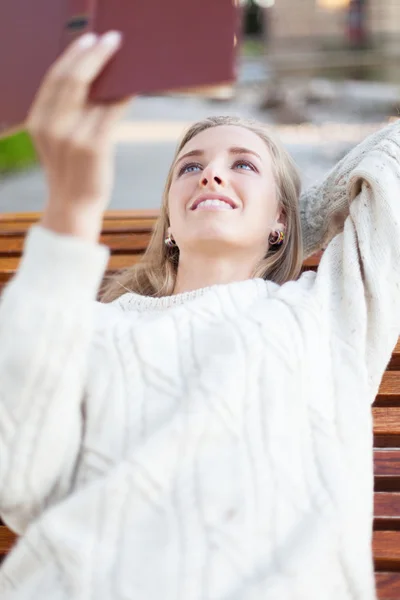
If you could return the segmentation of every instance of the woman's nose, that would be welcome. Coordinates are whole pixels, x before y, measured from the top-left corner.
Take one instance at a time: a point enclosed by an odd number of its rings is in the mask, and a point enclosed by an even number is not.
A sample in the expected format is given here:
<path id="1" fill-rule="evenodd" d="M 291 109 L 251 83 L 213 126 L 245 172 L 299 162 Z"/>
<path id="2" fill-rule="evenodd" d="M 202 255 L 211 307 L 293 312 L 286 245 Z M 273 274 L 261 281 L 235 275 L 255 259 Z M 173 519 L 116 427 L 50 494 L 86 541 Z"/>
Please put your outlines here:
<path id="1" fill-rule="evenodd" d="M 215 169 L 210 168 L 203 170 L 200 180 L 200 187 L 206 187 L 212 184 L 216 184 L 217 186 L 221 186 L 224 184 L 224 180 L 220 173 L 217 173 Z"/>

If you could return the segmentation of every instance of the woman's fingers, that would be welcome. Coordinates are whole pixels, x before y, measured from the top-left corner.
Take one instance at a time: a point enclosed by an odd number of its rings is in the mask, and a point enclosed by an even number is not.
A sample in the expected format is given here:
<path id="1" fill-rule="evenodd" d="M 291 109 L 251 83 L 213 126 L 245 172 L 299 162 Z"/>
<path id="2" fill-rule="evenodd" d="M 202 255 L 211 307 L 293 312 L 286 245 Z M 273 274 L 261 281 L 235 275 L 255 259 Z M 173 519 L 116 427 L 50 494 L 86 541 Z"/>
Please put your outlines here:
<path id="1" fill-rule="evenodd" d="M 107 105 L 93 107 L 94 112 L 93 119 L 94 135 L 99 144 L 110 139 L 112 134 L 115 130 L 115 126 L 122 118 L 126 112 L 132 98 L 127 98 L 119 102 Z"/>
<path id="2" fill-rule="evenodd" d="M 49 70 L 49 76 L 51 80 L 59 81 L 63 81 L 66 76 L 69 79 L 72 76 L 75 80 L 80 82 L 87 89 L 119 47 L 122 41 L 122 36 L 120 32 L 115 31 L 111 31 L 101 36 L 91 33 L 85 34 L 73 42 Z"/>
<path id="3" fill-rule="evenodd" d="M 99 38 L 95 36 L 84 36 L 74 42 L 52 66 L 45 77 L 30 112 L 27 125 L 37 148 L 44 168 L 49 186 L 48 212 L 53 217 L 66 211 L 72 211 L 78 220 L 81 213 L 84 221 L 88 212 L 100 215 L 107 205 L 110 197 L 114 175 L 114 126 L 129 104 L 130 97 L 117 102 L 93 103 L 88 98 L 91 85 L 121 44 L 121 36 L 116 32 L 110 32 Z M 93 231 L 89 230 L 88 236 L 93 237 Z M 98 223 L 94 229 L 97 236 Z M 76 230 L 83 234 L 79 226 Z M 58 221 L 55 226 L 60 227 Z"/>
<path id="4" fill-rule="evenodd" d="M 104 143 L 108 144 L 112 135 L 115 125 L 123 116 L 131 102 L 131 98 L 127 98 L 117 103 L 109 104 L 100 104 L 88 106 L 77 125 L 75 135 L 75 139 L 83 146 L 91 146 L 101 150 Z"/>
<path id="5" fill-rule="evenodd" d="M 42 114 L 54 101 L 54 96 L 57 88 L 58 92 L 63 79 L 72 67 L 74 60 L 79 57 L 92 46 L 96 43 L 97 37 L 95 34 L 87 34 L 73 42 L 53 64 L 46 73 L 31 105 L 28 117 L 28 121 L 31 126 L 35 127 L 37 120 Z"/>
<path id="6" fill-rule="evenodd" d="M 86 100 L 90 86 L 119 48 L 123 39 L 119 32 L 112 31 L 96 39 L 95 43 L 88 48 L 84 47 L 84 53 L 76 55 L 72 53 L 71 62 L 60 66 L 60 76 L 62 81 L 66 82 L 66 87 L 68 87 L 68 93 L 72 93 L 72 100 L 82 103 Z M 85 40 L 84 36 L 80 40 Z"/>
<path id="7" fill-rule="evenodd" d="M 33 104 L 28 117 L 28 126 L 30 131 L 39 133 L 43 125 L 48 129 L 49 122 L 53 121 L 58 130 L 53 133 L 62 136 L 69 132 L 74 125 L 78 114 L 84 107 L 86 103 L 90 86 L 99 74 L 105 65 L 117 51 L 121 43 L 121 35 L 117 32 L 109 32 L 99 38 L 94 34 L 87 34 L 74 41 L 48 71 Z"/>

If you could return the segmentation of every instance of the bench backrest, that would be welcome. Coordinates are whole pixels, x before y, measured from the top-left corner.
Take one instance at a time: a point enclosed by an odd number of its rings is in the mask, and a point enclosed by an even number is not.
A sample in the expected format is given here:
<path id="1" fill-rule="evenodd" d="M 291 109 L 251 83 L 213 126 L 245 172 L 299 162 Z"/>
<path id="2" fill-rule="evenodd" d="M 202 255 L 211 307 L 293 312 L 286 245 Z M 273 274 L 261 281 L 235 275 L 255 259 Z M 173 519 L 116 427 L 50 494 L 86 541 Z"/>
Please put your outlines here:
<path id="1" fill-rule="evenodd" d="M 374 472 L 375 478 L 373 551 L 379 600 L 393 600 L 400 597 L 400 343 L 398 343 L 385 373 L 380 389 L 373 406 L 374 432 Z M 107 275 L 132 264 L 139 259 L 148 244 L 158 211 L 108 211 L 104 217 L 101 241 L 110 247 L 111 253 Z M 20 260 L 26 231 L 40 218 L 40 213 L 0 214 L 0 288 L 15 274 Z M 5 556 L 15 541 L 15 536 L 0 522 L 0 559 Z M 316 269 L 320 259 L 317 255 L 304 262 L 303 269 Z"/>

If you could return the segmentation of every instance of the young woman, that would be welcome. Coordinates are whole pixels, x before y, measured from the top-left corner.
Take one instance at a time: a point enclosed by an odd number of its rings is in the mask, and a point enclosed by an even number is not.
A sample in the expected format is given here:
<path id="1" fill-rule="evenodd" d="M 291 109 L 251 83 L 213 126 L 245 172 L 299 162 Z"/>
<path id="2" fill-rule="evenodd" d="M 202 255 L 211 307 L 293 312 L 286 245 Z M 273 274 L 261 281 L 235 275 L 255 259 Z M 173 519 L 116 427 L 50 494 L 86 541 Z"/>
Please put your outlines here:
<path id="1" fill-rule="evenodd" d="M 101 39 L 82 37 L 49 70 L 27 120 L 47 175 L 49 193 L 41 222 L 29 230 L 19 271 L 2 294 L 0 309 L 0 512 L 5 522 L 22 537 L 0 569 L 1 600 L 54 599 L 231 600 L 373 600 L 375 591 L 371 546 L 373 493 L 371 405 L 400 331 L 400 121 L 367 139 L 331 172 L 323 184 L 299 198 L 299 177 L 289 156 L 262 126 L 227 118 L 209 119 L 190 128 L 173 159 L 157 229 L 141 265 L 129 269 L 108 286 L 101 302 L 95 302 L 109 257 L 108 249 L 98 243 L 103 213 L 109 201 L 113 177 L 112 132 L 126 103 L 96 107 L 87 103 L 88 86 L 120 44 L 115 33 Z M 317 273 L 299 273 L 303 257 L 327 246 Z"/>

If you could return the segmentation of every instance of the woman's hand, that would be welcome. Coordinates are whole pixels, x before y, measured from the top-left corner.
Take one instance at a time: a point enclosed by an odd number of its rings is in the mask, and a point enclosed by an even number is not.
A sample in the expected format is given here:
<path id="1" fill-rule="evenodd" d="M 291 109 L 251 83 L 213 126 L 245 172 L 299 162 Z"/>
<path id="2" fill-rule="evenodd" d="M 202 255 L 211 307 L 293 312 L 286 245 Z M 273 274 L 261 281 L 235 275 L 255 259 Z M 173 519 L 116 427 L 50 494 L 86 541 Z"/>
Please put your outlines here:
<path id="1" fill-rule="evenodd" d="M 41 224 L 59 233 L 74 235 L 97 242 L 101 230 L 103 213 L 109 203 L 114 177 L 114 150 L 113 135 L 115 127 L 130 99 L 113 103 L 93 104 L 88 101 L 88 95 L 91 84 L 122 43 L 119 32 L 110 32 L 100 37 L 88 33 L 72 43 L 48 71 L 36 96 L 27 118 L 27 129 L 33 139 L 46 175 L 49 193 Z"/>

